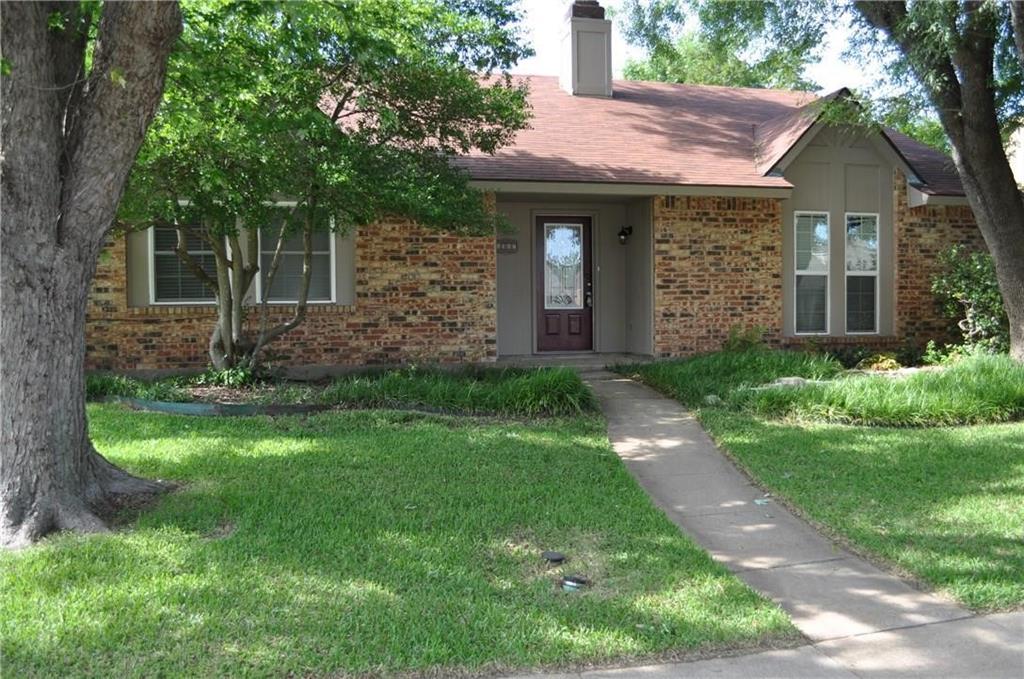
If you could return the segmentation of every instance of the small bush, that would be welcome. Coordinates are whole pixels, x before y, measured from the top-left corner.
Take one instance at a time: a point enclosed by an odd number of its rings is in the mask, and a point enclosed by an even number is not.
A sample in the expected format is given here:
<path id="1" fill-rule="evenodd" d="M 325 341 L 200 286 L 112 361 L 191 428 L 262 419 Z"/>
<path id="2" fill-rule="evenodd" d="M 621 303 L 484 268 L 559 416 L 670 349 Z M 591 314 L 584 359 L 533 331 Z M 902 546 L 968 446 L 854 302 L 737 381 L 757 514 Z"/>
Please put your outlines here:
<path id="1" fill-rule="evenodd" d="M 947 316 L 956 319 L 965 343 L 970 346 L 981 346 L 991 351 L 1002 352 L 1009 348 L 1009 326 L 992 259 L 987 253 L 971 252 L 960 246 L 954 246 L 939 256 L 943 271 L 933 279 L 932 289 Z"/>
<path id="2" fill-rule="evenodd" d="M 891 354 L 880 353 L 873 354 L 863 359 L 857 363 L 856 368 L 860 370 L 877 371 L 893 371 L 901 369 L 903 367 L 897 358 Z"/>
<path id="3" fill-rule="evenodd" d="M 923 371 L 906 377 L 868 376 L 845 376 L 825 383 L 793 388 L 774 387 L 744 390 L 733 394 L 727 405 L 766 417 L 790 417 L 806 420 L 877 426 L 939 426 L 1002 422 L 1024 418 L 1024 366 L 1003 355 L 977 353 L 966 357 L 942 370 Z"/>
<path id="4" fill-rule="evenodd" d="M 340 378 L 323 390 L 317 399 L 323 404 L 350 407 L 376 407 L 391 408 L 416 407 L 454 413 L 485 414 L 512 416 L 574 416 L 596 410 L 596 400 L 573 369 L 547 368 L 529 370 L 484 368 L 469 368 L 458 371 L 409 368 Z"/>
<path id="5" fill-rule="evenodd" d="M 867 347 L 855 345 L 842 345 L 828 348 L 824 353 L 831 357 L 841 364 L 844 368 L 851 369 L 856 368 L 859 364 L 873 355 L 872 350 Z"/>
<path id="6" fill-rule="evenodd" d="M 723 350 L 729 352 L 739 352 L 748 351 L 766 348 L 764 338 L 768 330 L 761 326 L 754 326 L 749 328 L 745 328 L 741 326 L 735 325 L 730 328 L 728 337 L 723 344 Z"/>
<path id="7" fill-rule="evenodd" d="M 687 359 L 655 362 L 649 364 L 622 366 L 617 368 L 620 372 L 638 375 L 643 381 L 672 396 L 688 407 L 700 407 L 707 404 L 709 395 L 725 400 L 733 391 L 746 387 L 762 385 L 783 377 L 797 377 L 820 379 L 833 376 L 843 369 L 832 357 L 797 351 L 757 349 L 740 352 L 722 352 L 702 355 Z"/>
<path id="8" fill-rule="evenodd" d="M 262 381 L 261 377 L 250 367 L 233 367 L 220 370 L 209 369 L 194 377 L 192 382 L 198 386 L 240 388 L 253 385 Z"/>

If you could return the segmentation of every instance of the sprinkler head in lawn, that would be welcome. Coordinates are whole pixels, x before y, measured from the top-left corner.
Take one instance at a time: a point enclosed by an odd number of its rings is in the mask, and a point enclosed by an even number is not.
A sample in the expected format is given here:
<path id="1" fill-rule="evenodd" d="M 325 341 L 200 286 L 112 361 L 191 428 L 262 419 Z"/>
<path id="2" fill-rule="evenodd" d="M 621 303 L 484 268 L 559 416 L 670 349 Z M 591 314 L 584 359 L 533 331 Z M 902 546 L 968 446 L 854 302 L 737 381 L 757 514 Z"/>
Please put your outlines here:
<path id="1" fill-rule="evenodd" d="M 570 575 L 560 579 L 558 582 L 563 590 L 569 592 L 577 592 L 590 584 L 590 580 L 581 575 Z"/>
<path id="2" fill-rule="evenodd" d="M 544 551 L 541 556 L 547 561 L 551 564 L 559 564 L 563 563 L 566 559 L 565 555 L 559 552 L 555 551 Z"/>

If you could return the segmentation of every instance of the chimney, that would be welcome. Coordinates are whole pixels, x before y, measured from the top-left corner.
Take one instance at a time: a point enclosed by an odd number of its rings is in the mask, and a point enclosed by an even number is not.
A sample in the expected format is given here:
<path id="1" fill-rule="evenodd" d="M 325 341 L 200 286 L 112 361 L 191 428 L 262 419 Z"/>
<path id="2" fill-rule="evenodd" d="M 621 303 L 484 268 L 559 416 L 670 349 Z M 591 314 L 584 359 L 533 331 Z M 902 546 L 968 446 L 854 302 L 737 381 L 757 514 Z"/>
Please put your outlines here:
<path id="1" fill-rule="evenodd" d="M 562 43 L 563 60 L 560 76 L 560 86 L 572 95 L 612 97 L 611 36 L 611 21 L 604 18 L 606 13 L 597 0 L 574 0 L 568 9 Z"/>

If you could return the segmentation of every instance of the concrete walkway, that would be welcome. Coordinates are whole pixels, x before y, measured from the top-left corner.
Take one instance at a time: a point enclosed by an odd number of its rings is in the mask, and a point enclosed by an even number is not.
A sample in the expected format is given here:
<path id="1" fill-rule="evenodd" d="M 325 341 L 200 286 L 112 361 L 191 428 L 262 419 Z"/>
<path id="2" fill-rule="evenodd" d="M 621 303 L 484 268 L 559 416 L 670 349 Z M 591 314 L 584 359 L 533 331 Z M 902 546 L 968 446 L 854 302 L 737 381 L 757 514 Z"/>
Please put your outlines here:
<path id="1" fill-rule="evenodd" d="M 813 644 L 806 647 L 688 663 L 587 672 L 584 677 L 817 677 L 919 676 L 1024 678 L 1024 613 L 977 617 L 951 602 L 916 589 L 834 544 L 758 489 L 722 455 L 692 415 L 675 402 L 642 385 L 604 370 L 582 374 L 597 396 L 608 421 L 609 439 L 629 470 L 666 514 L 685 532 L 752 587 L 778 602 Z"/>

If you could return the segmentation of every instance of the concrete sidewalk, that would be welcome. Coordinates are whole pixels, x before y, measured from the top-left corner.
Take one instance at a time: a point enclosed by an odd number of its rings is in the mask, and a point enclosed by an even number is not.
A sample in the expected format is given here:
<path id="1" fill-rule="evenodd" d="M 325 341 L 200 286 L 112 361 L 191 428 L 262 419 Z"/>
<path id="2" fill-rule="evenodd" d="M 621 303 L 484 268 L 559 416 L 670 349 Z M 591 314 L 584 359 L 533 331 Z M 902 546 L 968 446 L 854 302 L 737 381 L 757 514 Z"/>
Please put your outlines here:
<path id="1" fill-rule="evenodd" d="M 582 375 L 597 395 L 608 421 L 609 439 L 629 470 L 671 520 L 753 588 L 772 598 L 788 611 L 795 625 L 814 643 L 807 647 L 687 663 L 586 672 L 584 677 L 844 677 L 867 676 L 1024 677 L 1024 613 L 977 617 L 951 602 L 919 590 L 837 546 L 759 490 L 721 454 L 694 417 L 675 402 L 642 385 L 609 372 L 597 371 Z"/>

